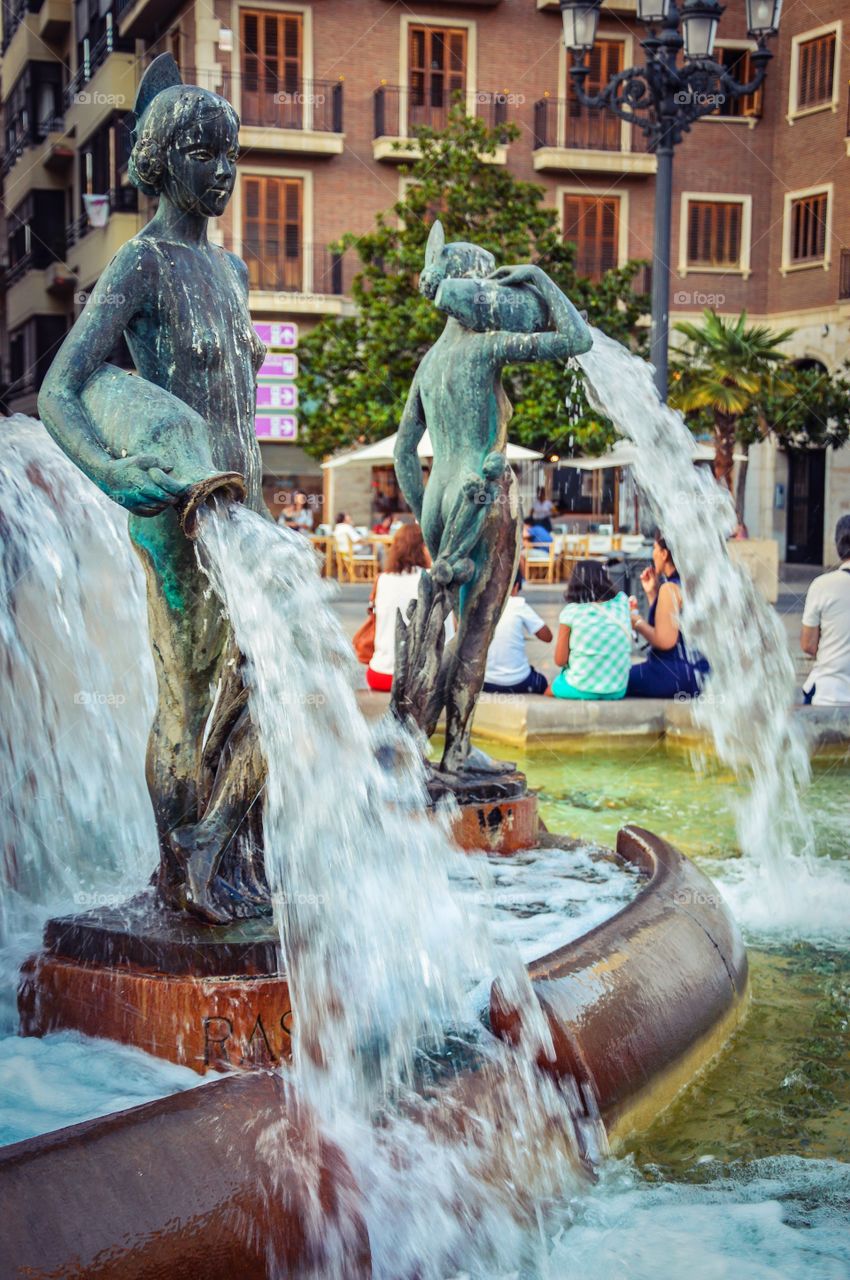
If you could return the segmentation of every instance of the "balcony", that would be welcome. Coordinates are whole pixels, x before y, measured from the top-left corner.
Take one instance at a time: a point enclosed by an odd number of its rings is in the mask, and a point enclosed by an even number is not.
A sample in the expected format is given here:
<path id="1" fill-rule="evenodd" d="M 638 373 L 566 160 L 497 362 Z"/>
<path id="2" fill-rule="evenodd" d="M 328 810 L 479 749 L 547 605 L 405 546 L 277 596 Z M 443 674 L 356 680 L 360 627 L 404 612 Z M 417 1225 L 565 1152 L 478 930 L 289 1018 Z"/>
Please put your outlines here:
<path id="1" fill-rule="evenodd" d="M 355 254 L 335 252 L 330 246 L 309 244 L 302 246 L 299 255 L 273 257 L 248 240 L 243 240 L 242 253 L 249 267 L 249 305 L 252 313 L 343 314 L 351 308 L 348 299 L 352 280 L 357 268 Z"/>
<path id="2" fill-rule="evenodd" d="M 118 0 L 116 17 L 120 37 L 142 38 L 149 41 L 161 35 L 164 28 L 176 17 L 177 7 L 173 0 Z"/>
<path id="3" fill-rule="evenodd" d="M 70 166 L 76 153 L 72 140 L 68 138 L 63 117 L 50 115 L 35 128 L 22 133 L 7 150 L 0 161 L 0 170 L 5 178 L 4 199 L 7 207 L 15 207 L 32 188 L 42 187 L 51 188 L 63 186 Z M 27 163 L 17 167 L 17 160 L 27 153 Z"/>
<path id="4" fill-rule="evenodd" d="M 87 60 L 81 63 L 65 92 L 65 125 L 68 132 L 75 131 L 78 139 L 82 142 L 116 111 L 130 111 L 133 106 L 138 78 L 137 61 L 133 52 L 126 50 L 110 30 L 91 50 Z"/>
<path id="5" fill-rule="evenodd" d="M 71 271 L 76 275 L 82 289 L 89 289 L 119 248 L 139 230 L 138 193 L 135 188 L 122 186 L 109 192 L 111 210 L 107 226 L 100 228 L 91 227 L 85 212 L 66 226 L 66 260 Z"/>
<path id="6" fill-rule="evenodd" d="M 310 80 L 282 81 L 271 75 L 253 75 L 223 71 L 219 73 L 199 72 L 186 68 L 184 74 L 187 82 L 196 83 L 220 94 L 232 102 L 240 117 L 240 146 L 256 151 L 321 156 L 341 155 L 344 147 L 344 87 L 342 81 Z"/>
<path id="7" fill-rule="evenodd" d="M 534 169 L 538 171 L 571 171 L 625 174 L 641 177 L 656 172 L 656 157 L 647 151 L 643 133 L 606 112 L 582 107 L 575 101 L 545 97 L 534 104 Z"/>
<path id="8" fill-rule="evenodd" d="M 426 93 L 406 87 L 381 85 L 374 93 L 373 159 L 393 163 L 409 162 L 419 157 L 419 147 L 416 137 L 417 130 L 425 127 L 440 131 L 447 126 L 451 109 L 458 95 L 441 92 Z M 467 111 L 482 118 L 491 129 L 507 124 L 510 94 L 481 91 L 474 94 L 468 94 Z M 504 165 L 507 160 L 507 145 L 500 145 L 494 155 L 482 156 L 483 161 Z"/>

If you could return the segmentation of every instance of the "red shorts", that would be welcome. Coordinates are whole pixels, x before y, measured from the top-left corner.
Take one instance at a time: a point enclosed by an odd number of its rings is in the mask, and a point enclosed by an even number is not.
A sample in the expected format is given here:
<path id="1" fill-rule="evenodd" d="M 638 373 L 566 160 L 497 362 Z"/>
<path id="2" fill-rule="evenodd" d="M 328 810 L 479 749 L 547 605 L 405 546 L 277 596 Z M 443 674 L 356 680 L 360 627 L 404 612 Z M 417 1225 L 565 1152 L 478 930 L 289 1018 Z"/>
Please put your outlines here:
<path id="1" fill-rule="evenodd" d="M 393 678 L 392 675 L 382 673 L 375 671 L 369 666 L 367 666 L 366 673 L 366 679 L 368 687 L 374 691 L 387 692 L 391 691 Z"/>

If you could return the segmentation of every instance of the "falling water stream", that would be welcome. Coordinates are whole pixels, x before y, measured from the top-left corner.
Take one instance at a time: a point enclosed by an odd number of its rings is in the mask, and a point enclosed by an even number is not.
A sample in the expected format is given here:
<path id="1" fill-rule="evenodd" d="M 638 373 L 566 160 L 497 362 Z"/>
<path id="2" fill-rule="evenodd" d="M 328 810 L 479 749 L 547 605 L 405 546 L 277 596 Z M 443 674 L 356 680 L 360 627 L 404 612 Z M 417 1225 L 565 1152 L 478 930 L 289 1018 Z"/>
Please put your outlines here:
<path id="1" fill-rule="evenodd" d="M 499 945 L 452 882 L 453 865 L 465 859 L 451 844 L 447 822 L 428 820 L 424 773 L 414 742 L 390 722 L 372 731 L 356 705 L 352 648 L 329 604 L 307 540 L 240 507 L 224 507 L 201 519 L 200 556 L 228 612 L 247 666 L 251 708 L 269 770 L 264 796 L 265 858 L 294 1009 L 293 1078 L 346 1154 L 365 1197 L 375 1275 L 400 1280 L 447 1276 L 459 1270 L 486 1277 L 533 1266 L 543 1243 L 530 1232 L 546 1205 L 573 1195 L 580 1187 L 576 1143 L 598 1161 L 605 1135 L 568 1082 L 561 1090 L 534 1065 L 538 1052 L 552 1043 L 518 951 Z M 493 976 L 523 1017 L 523 1048 L 515 1052 L 487 1035 L 477 1016 Z M 433 1103 L 433 1067 L 438 1058 L 476 1066 L 461 1086 L 450 1075 L 438 1114 Z"/>
<path id="2" fill-rule="evenodd" d="M 579 357 L 589 401 L 637 446 L 633 474 L 670 546 L 683 587 L 683 629 L 689 645 L 709 660 L 711 675 L 695 704 L 696 720 L 709 730 L 718 757 L 747 783 L 747 793 L 736 814 L 739 844 L 744 857 L 739 866 L 726 868 L 723 886 L 738 919 L 759 935 L 807 927 L 811 919 L 826 912 L 834 920 L 850 920 L 850 878 L 843 867 L 813 857 L 812 828 L 800 799 L 810 773 L 805 740 L 793 718 L 794 670 L 780 617 L 764 600 L 748 573 L 728 557 L 724 543 L 734 528 L 735 516 L 730 494 L 705 470 L 694 466 L 695 443 L 680 414 L 659 401 L 650 366 L 595 328 L 591 350 Z"/>

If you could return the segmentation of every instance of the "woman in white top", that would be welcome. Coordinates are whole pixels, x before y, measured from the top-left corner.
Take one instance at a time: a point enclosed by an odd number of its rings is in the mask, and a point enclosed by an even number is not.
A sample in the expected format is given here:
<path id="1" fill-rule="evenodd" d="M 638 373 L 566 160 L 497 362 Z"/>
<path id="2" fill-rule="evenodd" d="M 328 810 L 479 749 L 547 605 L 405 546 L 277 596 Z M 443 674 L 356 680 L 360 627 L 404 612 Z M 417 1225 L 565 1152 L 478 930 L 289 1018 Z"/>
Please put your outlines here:
<path id="1" fill-rule="evenodd" d="M 373 600 L 375 619 L 375 635 L 374 652 L 366 671 L 367 686 L 376 691 L 391 691 L 394 669 L 396 622 L 399 609 L 406 618 L 409 603 L 417 598 L 421 571 L 429 566 L 430 560 L 419 524 L 409 523 L 398 529 L 388 550 L 384 571 L 378 575 Z"/>

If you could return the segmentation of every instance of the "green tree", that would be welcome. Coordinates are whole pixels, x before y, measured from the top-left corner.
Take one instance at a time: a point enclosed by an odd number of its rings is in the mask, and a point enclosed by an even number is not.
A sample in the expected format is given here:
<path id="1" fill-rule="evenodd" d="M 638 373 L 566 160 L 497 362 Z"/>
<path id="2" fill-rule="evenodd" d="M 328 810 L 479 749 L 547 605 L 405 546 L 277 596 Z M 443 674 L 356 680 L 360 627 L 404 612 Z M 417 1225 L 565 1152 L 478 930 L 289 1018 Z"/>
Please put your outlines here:
<path id="1" fill-rule="evenodd" d="M 777 349 L 793 335 L 793 329 L 775 333 L 765 326 L 746 326 L 746 312 L 728 323 L 707 309 L 701 326 L 683 322 L 675 326 L 688 340 L 688 348 L 675 360 L 670 401 L 686 413 L 693 430 L 712 429 L 715 437 L 715 476 L 731 489 L 735 446 L 745 455 L 739 467 L 735 500 L 739 519 L 743 519 L 749 446 L 772 437 L 784 448 L 839 447 L 850 437 L 850 362 L 831 374 L 820 366 L 796 365 Z"/>
<path id="2" fill-rule="evenodd" d="M 746 311 L 733 321 L 727 322 L 710 309 L 705 309 L 702 325 L 682 321 L 674 327 L 688 339 L 686 350 L 674 363 L 670 402 L 688 415 L 705 411 L 710 414 L 715 443 L 714 476 L 731 490 L 734 461 L 734 449 L 741 417 L 754 409 L 776 366 L 787 361 L 778 348 L 792 336 L 793 329 L 774 334 L 766 325 L 747 326 Z M 782 394 L 782 384 L 773 377 L 775 393 Z"/>
<path id="3" fill-rule="evenodd" d="M 404 194 L 365 236 L 345 235 L 336 248 L 357 252 L 361 266 L 351 285 L 352 315 L 325 318 L 299 344 L 299 385 L 304 449 L 318 457 L 346 445 L 372 441 L 395 431 L 416 366 L 440 333 L 446 319 L 417 290 L 429 227 L 439 215 L 448 240 L 471 240 L 494 252 L 499 266 L 536 260 L 594 324 L 640 351 L 646 338 L 637 321 L 647 312 L 647 299 L 633 288 L 640 263 L 608 272 L 597 285 L 576 275 L 573 246 L 562 243 L 555 210 L 545 205 L 542 187 L 515 177 L 505 166 L 493 162 L 497 148 L 519 135 L 515 125 L 491 129 L 456 105 L 444 130 L 418 129 L 419 158 L 399 171 L 409 180 Z M 511 438 L 546 452 L 600 451 L 615 438 L 611 425 L 590 413 L 580 391 L 580 377 L 569 366 L 510 366 L 503 378 L 514 407 Z"/>

